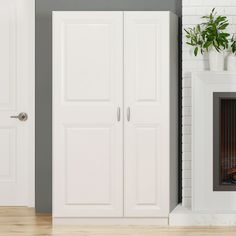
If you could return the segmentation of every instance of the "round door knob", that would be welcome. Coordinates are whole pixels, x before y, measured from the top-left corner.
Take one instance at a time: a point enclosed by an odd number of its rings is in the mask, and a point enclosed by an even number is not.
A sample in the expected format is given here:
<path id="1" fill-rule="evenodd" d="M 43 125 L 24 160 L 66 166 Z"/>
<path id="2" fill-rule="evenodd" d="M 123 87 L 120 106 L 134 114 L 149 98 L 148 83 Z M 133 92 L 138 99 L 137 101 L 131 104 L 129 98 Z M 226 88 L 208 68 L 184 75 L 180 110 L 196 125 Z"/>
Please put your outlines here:
<path id="1" fill-rule="evenodd" d="M 21 112 L 21 114 L 20 112 L 18 116 L 11 116 L 11 118 L 15 118 L 20 120 L 21 121 L 26 121 L 28 118 L 28 114 L 24 112 Z"/>

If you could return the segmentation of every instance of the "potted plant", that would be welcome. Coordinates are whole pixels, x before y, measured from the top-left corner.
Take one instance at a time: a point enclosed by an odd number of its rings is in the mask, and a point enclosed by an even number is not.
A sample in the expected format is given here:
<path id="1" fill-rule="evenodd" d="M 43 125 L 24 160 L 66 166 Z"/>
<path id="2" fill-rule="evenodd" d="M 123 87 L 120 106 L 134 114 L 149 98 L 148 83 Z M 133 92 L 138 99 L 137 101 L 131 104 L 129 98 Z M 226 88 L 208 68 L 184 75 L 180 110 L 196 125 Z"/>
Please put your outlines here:
<path id="1" fill-rule="evenodd" d="M 236 71 L 236 38 L 235 34 L 234 34 L 231 39 L 230 52 L 230 53 L 227 59 L 227 70 L 230 71 Z"/>
<path id="2" fill-rule="evenodd" d="M 229 40 L 230 34 L 226 32 L 226 30 L 229 24 L 227 17 L 219 15 L 215 12 L 215 7 L 209 15 L 204 16 L 201 18 L 205 21 L 201 23 L 192 28 L 185 29 L 187 41 L 187 44 L 194 47 L 194 55 L 197 56 L 199 52 L 203 53 L 208 53 L 209 57 L 209 61 L 210 69 L 214 71 L 224 70 L 224 60 L 225 56 L 224 53 L 226 49 L 228 49 L 229 44 Z"/>

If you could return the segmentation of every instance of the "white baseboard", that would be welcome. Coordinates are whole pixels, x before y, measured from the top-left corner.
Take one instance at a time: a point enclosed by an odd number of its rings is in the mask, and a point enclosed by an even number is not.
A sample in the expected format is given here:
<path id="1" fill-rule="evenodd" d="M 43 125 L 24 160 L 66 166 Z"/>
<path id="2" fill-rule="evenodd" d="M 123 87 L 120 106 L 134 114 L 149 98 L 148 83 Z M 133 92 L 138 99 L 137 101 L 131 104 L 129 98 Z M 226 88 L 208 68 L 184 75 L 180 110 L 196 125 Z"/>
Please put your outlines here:
<path id="1" fill-rule="evenodd" d="M 53 224 L 58 225 L 153 225 L 164 226 L 168 225 L 168 218 L 68 218 L 58 217 L 54 217 L 53 220 Z"/>
<path id="2" fill-rule="evenodd" d="M 236 212 L 194 212 L 190 209 L 186 208 L 181 205 L 179 205 L 170 213 L 169 220 L 169 225 L 172 226 L 236 226 Z"/>

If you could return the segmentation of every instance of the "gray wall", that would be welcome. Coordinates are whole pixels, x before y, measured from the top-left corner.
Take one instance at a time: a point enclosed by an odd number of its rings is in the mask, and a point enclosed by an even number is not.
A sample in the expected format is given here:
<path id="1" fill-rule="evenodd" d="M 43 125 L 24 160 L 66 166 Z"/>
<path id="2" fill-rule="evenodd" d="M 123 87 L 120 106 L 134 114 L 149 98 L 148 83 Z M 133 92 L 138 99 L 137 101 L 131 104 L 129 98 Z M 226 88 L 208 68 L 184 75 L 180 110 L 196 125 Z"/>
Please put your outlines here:
<path id="1" fill-rule="evenodd" d="M 37 212 L 51 212 L 52 200 L 52 130 L 51 132 L 52 124 L 52 52 L 52 24 L 51 20 L 52 16 L 52 11 L 71 10 L 119 10 L 170 10 L 180 15 L 181 9 L 181 0 L 36 0 L 36 208 Z"/>

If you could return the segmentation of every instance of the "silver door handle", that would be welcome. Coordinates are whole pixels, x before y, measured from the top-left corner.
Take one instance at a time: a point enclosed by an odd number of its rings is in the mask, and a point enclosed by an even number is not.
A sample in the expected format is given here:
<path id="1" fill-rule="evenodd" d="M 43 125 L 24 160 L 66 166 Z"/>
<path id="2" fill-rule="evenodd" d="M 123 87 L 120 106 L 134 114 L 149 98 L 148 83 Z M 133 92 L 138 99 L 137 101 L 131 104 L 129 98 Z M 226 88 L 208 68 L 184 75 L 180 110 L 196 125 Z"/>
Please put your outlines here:
<path id="1" fill-rule="evenodd" d="M 117 110 L 117 119 L 118 123 L 120 120 L 120 116 L 121 112 L 120 111 L 120 107 L 118 107 Z"/>
<path id="2" fill-rule="evenodd" d="M 129 123 L 130 119 L 130 107 L 128 107 L 127 110 L 127 120 Z"/>
<path id="3" fill-rule="evenodd" d="M 28 114 L 24 112 L 19 113 L 17 116 L 10 116 L 10 118 L 20 119 L 18 120 L 22 121 L 26 121 L 28 118 Z"/>

